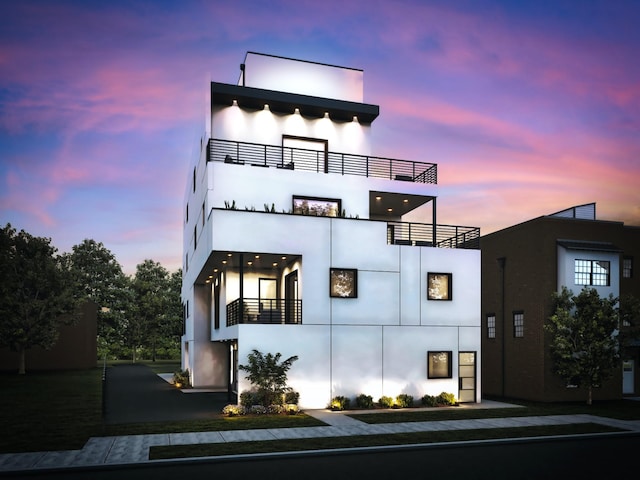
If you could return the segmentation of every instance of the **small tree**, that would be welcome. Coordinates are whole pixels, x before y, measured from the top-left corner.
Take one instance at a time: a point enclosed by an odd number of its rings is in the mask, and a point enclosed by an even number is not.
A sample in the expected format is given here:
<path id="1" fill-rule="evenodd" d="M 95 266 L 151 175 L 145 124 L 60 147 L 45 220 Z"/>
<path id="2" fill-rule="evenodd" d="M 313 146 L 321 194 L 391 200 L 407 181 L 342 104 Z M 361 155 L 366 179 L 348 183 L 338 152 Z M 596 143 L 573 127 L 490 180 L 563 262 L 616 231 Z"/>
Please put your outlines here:
<path id="1" fill-rule="evenodd" d="M 592 405 L 592 390 L 612 376 L 614 369 L 619 367 L 618 328 L 618 313 L 615 307 L 619 300 L 611 295 L 607 298 L 601 298 L 595 289 L 585 287 L 576 297 L 572 291 L 563 286 L 562 292 L 553 294 L 554 307 L 553 312 L 544 328 L 551 334 L 550 350 L 554 363 L 554 372 L 568 382 L 577 382 L 579 386 L 587 388 L 587 404 Z"/>
<path id="2" fill-rule="evenodd" d="M 283 396 L 292 389 L 287 386 L 287 373 L 294 361 L 298 360 L 298 356 L 292 356 L 281 362 L 281 352 L 274 355 L 270 353 L 264 355 L 254 348 L 248 356 L 248 365 L 239 365 L 239 369 L 247 372 L 246 378 L 258 389 L 259 396 L 263 401 L 263 405 L 267 407 L 273 404 L 281 404 Z"/>

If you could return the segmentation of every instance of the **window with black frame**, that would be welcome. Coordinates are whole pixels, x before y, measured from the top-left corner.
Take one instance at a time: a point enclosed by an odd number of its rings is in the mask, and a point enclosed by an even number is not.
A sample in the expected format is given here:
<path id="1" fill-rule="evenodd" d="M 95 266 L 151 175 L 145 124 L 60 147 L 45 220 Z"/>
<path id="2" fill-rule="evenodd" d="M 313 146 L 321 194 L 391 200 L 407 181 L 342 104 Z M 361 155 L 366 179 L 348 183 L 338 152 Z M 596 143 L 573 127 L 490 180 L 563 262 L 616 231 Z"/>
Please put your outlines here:
<path id="1" fill-rule="evenodd" d="M 427 354 L 427 375 L 429 379 L 446 378 L 452 378 L 452 351 L 429 351 Z"/>

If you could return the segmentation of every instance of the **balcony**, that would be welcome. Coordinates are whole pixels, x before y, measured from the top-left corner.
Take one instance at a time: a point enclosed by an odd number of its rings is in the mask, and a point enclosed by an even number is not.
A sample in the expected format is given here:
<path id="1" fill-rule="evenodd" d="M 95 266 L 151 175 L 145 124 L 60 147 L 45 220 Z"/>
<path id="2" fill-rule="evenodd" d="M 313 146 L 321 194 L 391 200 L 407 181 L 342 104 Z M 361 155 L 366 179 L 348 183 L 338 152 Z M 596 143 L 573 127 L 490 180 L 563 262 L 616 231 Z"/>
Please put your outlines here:
<path id="1" fill-rule="evenodd" d="M 227 305 L 227 327 L 239 324 L 302 324 L 302 300 L 239 298 Z"/>
<path id="2" fill-rule="evenodd" d="M 387 243 L 401 245 L 426 246 L 441 248 L 480 249 L 480 229 L 477 227 L 446 225 L 437 224 L 439 225 L 408 222 L 387 222 Z"/>
<path id="3" fill-rule="evenodd" d="M 353 175 L 429 184 L 437 184 L 437 164 L 422 162 L 332 152 L 232 141 L 217 139 L 210 139 L 207 152 L 207 161 L 214 161 L 244 165 L 251 165 L 284 169 L 306 171 L 321 173 L 335 173 L 345 175 Z"/>

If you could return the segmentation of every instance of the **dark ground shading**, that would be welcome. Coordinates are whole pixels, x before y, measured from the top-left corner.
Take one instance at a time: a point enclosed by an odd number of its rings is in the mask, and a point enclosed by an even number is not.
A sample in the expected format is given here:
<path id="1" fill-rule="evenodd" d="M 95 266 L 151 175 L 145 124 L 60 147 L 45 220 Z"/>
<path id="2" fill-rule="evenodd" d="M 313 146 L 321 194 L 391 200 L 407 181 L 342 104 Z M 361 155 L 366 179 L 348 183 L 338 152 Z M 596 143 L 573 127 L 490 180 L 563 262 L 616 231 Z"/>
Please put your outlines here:
<path id="1" fill-rule="evenodd" d="M 105 423 L 110 424 L 137 423 L 151 422 L 192 420 L 213 418 L 221 413 L 224 406 L 230 403 L 236 403 L 236 395 L 229 398 L 227 392 L 201 392 L 183 393 L 161 378 L 146 365 L 118 365 L 107 368 L 105 398 Z"/>

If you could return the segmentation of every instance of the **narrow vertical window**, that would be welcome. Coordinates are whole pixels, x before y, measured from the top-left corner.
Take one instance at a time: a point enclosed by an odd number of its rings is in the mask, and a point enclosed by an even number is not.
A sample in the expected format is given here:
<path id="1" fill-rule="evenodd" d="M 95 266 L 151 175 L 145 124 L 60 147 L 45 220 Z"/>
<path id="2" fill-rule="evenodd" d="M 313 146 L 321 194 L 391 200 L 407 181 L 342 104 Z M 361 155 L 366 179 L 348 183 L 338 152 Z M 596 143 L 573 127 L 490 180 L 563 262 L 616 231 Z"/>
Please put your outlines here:
<path id="1" fill-rule="evenodd" d="M 196 188 L 196 169 L 194 166 L 193 173 L 193 192 L 195 192 Z"/>
<path id="2" fill-rule="evenodd" d="M 488 338 L 492 339 L 496 337 L 496 321 L 495 314 L 488 314 L 487 317 L 487 338 Z"/>
<path id="3" fill-rule="evenodd" d="M 515 338 L 520 338 L 524 337 L 524 315 L 523 311 L 513 312 L 513 330 Z"/>
<path id="4" fill-rule="evenodd" d="M 622 270 L 623 274 L 623 278 L 633 278 L 633 257 L 626 256 L 623 260 L 623 268 Z"/>

